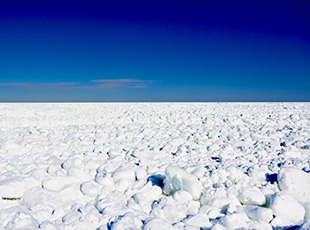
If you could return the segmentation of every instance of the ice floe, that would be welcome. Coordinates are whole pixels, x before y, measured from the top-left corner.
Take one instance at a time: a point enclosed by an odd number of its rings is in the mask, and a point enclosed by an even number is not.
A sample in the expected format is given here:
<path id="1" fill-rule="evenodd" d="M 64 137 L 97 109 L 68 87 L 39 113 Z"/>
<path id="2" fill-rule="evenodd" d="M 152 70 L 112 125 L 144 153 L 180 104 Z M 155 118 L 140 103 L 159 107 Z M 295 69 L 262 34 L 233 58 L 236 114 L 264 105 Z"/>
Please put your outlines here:
<path id="1" fill-rule="evenodd" d="M 46 230 L 65 229 L 95 229 L 99 230 L 122 229 L 142 229 L 146 230 L 179 229 L 193 230 L 208 229 L 216 230 L 229 229 L 310 229 L 310 103 L 140 103 L 56 104 L 0 104 L 0 105 L 0 229 L 39 229 Z"/>

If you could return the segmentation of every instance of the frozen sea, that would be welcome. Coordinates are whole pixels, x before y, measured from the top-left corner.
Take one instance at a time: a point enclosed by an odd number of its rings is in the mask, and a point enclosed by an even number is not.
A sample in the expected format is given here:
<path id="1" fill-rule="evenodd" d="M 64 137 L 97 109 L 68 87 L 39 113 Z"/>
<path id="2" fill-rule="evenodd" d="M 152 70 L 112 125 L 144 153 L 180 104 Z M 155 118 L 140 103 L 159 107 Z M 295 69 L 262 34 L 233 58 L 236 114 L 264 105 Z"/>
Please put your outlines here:
<path id="1" fill-rule="evenodd" d="M 24 230 L 115 229 L 145 229 L 149 230 L 176 229 L 196 230 L 205 229 L 219 230 L 226 229 L 310 229 L 310 103 L 44 103 L 1 103 L 0 108 L 0 229 Z"/>

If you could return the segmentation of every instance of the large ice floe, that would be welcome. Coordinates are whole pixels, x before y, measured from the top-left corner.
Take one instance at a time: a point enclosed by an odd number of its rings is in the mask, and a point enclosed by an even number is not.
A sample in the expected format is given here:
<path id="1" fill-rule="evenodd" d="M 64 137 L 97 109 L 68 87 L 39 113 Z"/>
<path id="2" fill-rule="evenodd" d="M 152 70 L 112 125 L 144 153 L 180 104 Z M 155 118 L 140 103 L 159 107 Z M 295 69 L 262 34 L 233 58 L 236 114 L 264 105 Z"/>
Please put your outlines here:
<path id="1" fill-rule="evenodd" d="M 196 230 L 205 229 L 219 230 L 226 229 L 310 229 L 310 103 L 143 103 L 51 104 L 0 104 L 0 229 L 25 230 L 70 230 L 141 229 L 150 230 L 177 229 Z"/>

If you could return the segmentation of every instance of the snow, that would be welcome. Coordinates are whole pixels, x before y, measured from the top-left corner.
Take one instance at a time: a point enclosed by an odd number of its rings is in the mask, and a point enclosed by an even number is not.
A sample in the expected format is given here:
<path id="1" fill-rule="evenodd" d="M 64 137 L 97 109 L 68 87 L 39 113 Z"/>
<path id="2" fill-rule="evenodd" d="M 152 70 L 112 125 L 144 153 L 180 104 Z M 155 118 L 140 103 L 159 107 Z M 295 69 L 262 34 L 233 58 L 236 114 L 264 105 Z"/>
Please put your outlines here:
<path id="1" fill-rule="evenodd" d="M 165 229 L 170 230 L 174 230 L 173 225 L 168 222 L 162 219 L 156 218 L 148 218 L 150 219 L 146 219 L 145 224 L 143 228 L 145 230 L 160 230 Z"/>
<path id="2" fill-rule="evenodd" d="M 284 229 L 290 227 L 304 229 L 309 229 L 310 224 L 310 119 L 310 103 L 88 103 L 8 104 L 2 103 L 0 107 L 0 229 L 41 229 L 45 230 L 64 229 L 185 229 L 189 230 L 210 229 Z"/>
<path id="3" fill-rule="evenodd" d="M 10 178 L 3 180 L 0 181 L 0 196 L 3 198 L 20 198 L 26 191 L 32 187 L 41 185 L 40 181 L 37 179 L 33 177 L 23 176 L 20 176 L 16 177 Z"/>
<path id="4" fill-rule="evenodd" d="M 88 196 L 92 197 L 96 197 L 99 193 L 100 195 L 101 190 L 100 186 L 94 182 L 90 181 L 89 181 L 82 183 L 80 187 L 81 192 L 85 195 Z"/>
<path id="5" fill-rule="evenodd" d="M 305 202 L 310 202 L 310 174 L 296 168 L 290 167 L 283 167 L 280 171 L 278 175 L 278 181 L 280 190 L 286 192 L 292 196 L 297 200 L 302 203 Z"/>
<path id="6" fill-rule="evenodd" d="M 173 195 L 176 191 L 183 190 L 189 192 L 192 196 L 194 200 L 198 200 L 200 197 L 203 188 L 201 182 L 197 180 L 197 178 L 191 174 L 187 172 L 176 166 L 170 165 L 166 168 L 165 173 L 166 178 L 165 180 L 165 184 L 163 188 L 163 191 L 168 195 Z"/>
<path id="7" fill-rule="evenodd" d="M 272 225 L 277 226 L 284 226 L 297 225 L 302 223 L 304 219 L 305 214 L 305 210 L 303 206 L 296 200 L 291 196 L 287 194 L 284 192 L 279 192 L 272 195 L 269 207 L 271 208 L 275 217 L 272 221 Z"/>
<path id="8" fill-rule="evenodd" d="M 199 229 L 202 228 L 209 228 L 213 226 L 209 220 L 209 216 L 205 213 L 201 212 L 195 215 L 190 217 L 184 221 L 185 224 L 191 226 L 199 227 Z"/>
<path id="9" fill-rule="evenodd" d="M 261 222 L 269 223 L 273 218 L 273 213 L 272 209 L 268 208 L 261 207 L 257 206 L 244 206 L 244 210 L 246 214 L 250 219 Z"/>
<path id="10" fill-rule="evenodd" d="M 235 213 L 233 214 L 227 215 L 223 217 L 220 219 L 220 223 L 228 229 L 238 229 L 247 228 L 247 224 L 248 218 L 244 213 Z"/>
<path id="11" fill-rule="evenodd" d="M 264 205 L 266 201 L 266 199 L 264 195 L 258 188 L 254 187 L 255 188 L 241 188 L 243 189 L 239 191 L 238 198 L 240 202 L 240 203 L 248 205 Z"/>

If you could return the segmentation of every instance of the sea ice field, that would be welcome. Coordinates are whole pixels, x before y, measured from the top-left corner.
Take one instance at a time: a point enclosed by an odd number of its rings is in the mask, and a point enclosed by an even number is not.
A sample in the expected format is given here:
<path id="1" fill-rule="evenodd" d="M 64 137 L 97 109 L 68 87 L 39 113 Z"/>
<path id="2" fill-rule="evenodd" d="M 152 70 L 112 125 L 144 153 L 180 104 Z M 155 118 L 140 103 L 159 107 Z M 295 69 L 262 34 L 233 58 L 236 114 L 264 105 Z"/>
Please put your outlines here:
<path id="1" fill-rule="evenodd" d="M 0 229 L 25 230 L 85 230 L 126 229 L 165 230 L 174 229 L 196 230 L 207 229 L 217 230 L 230 229 L 310 229 L 310 103 L 41 103 L 1 103 L 0 108 Z"/>

